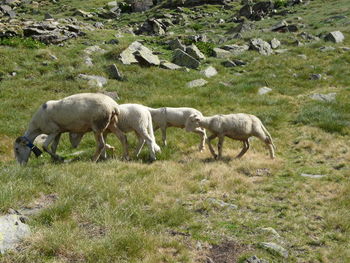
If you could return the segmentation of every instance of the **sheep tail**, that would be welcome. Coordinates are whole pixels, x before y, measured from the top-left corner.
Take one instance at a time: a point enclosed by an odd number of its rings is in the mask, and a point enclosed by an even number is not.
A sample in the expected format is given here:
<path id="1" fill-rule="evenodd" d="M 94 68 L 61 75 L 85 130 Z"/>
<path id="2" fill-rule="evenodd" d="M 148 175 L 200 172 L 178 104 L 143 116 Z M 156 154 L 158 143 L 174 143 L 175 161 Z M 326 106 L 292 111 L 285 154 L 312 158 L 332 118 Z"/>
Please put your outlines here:
<path id="1" fill-rule="evenodd" d="M 155 138 L 153 129 L 152 118 L 150 114 L 149 113 L 148 124 L 148 131 L 151 138 L 153 142 L 153 147 L 156 153 L 157 152 L 161 152 L 161 150 L 159 146 L 157 144 Z"/>
<path id="2" fill-rule="evenodd" d="M 266 142 L 272 145 L 275 151 L 276 149 L 276 147 L 273 142 L 272 138 L 270 134 L 262 123 L 261 122 L 261 127 L 265 134 L 267 138 L 266 137 Z"/>

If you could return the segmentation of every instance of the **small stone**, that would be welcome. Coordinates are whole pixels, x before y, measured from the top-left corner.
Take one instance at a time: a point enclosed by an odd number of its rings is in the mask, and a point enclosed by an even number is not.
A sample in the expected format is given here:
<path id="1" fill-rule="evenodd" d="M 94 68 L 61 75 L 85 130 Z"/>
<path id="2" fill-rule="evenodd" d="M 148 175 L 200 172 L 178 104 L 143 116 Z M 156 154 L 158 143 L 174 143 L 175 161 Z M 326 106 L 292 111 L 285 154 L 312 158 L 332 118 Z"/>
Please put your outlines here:
<path id="1" fill-rule="evenodd" d="M 195 44 L 190 45 L 192 46 L 186 47 L 186 53 L 198 60 L 200 60 L 205 59 L 205 55 L 201 52 Z"/>
<path id="2" fill-rule="evenodd" d="M 272 91 L 272 89 L 267 87 L 261 87 L 260 89 L 259 87 L 258 93 L 259 95 L 263 95 L 268 93 Z"/>
<path id="3" fill-rule="evenodd" d="M 329 46 L 324 46 L 326 47 L 321 47 L 320 50 L 322 52 L 327 52 L 336 50 L 336 48 Z"/>
<path id="4" fill-rule="evenodd" d="M 187 83 L 187 85 L 189 88 L 200 87 L 205 85 L 209 82 L 203 79 L 198 79 Z"/>
<path id="5" fill-rule="evenodd" d="M 307 56 L 303 54 L 301 54 L 299 55 L 296 56 L 305 60 L 307 60 Z"/>
<path id="6" fill-rule="evenodd" d="M 94 25 L 95 28 L 102 29 L 104 28 L 104 24 L 101 22 L 96 22 Z"/>
<path id="7" fill-rule="evenodd" d="M 336 93 L 320 94 L 317 93 L 315 94 L 310 95 L 310 98 L 314 100 L 326 102 L 332 102 L 336 101 Z"/>
<path id="8" fill-rule="evenodd" d="M 218 199 L 212 198 L 208 198 L 207 200 L 214 204 L 224 208 L 237 209 L 238 207 L 237 205 L 231 204 Z"/>
<path id="9" fill-rule="evenodd" d="M 232 53 L 226 50 L 219 48 L 214 48 L 213 51 L 214 53 L 214 57 L 221 58 L 228 58 L 232 56 Z"/>
<path id="10" fill-rule="evenodd" d="M 100 53 L 102 54 L 106 52 L 107 51 L 101 48 L 97 45 L 93 46 L 91 46 L 86 48 L 84 51 L 84 53 L 90 55 L 94 53 Z"/>
<path id="11" fill-rule="evenodd" d="M 333 31 L 326 35 L 325 39 L 328 41 L 333 41 L 331 42 L 338 43 L 343 42 L 344 38 L 344 34 L 343 36 L 342 32 L 338 31 Z"/>
<path id="12" fill-rule="evenodd" d="M 172 50 L 179 49 L 183 51 L 187 50 L 186 49 L 186 46 L 182 44 L 182 43 L 178 38 L 176 39 L 175 39 L 169 42 L 169 45 Z"/>
<path id="13" fill-rule="evenodd" d="M 283 257 L 284 258 L 288 258 L 289 254 L 287 250 L 281 246 L 275 243 L 271 242 L 261 242 L 260 244 L 262 248 L 263 248 L 274 254 L 276 254 Z"/>
<path id="14" fill-rule="evenodd" d="M 108 41 L 107 40 L 106 44 L 115 45 L 119 44 L 119 40 L 117 39 L 112 39 Z"/>
<path id="15" fill-rule="evenodd" d="M 308 174 L 302 173 L 301 175 L 302 177 L 315 178 L 322 178 L 326 176 L 327 175 L 322 175 L 318 174 L 314 175 L 315 174 Z"/>
<path id="16" fill-rule="evenodd" d="M 210 66 L 209 67 L 202 71 L 201 72 L 205 77 L 209 78 L 214 76 L 218 74 L 217 70 L 214 67 Z"/>
<path id="17" fill-rule="evenodd" d="M 50 14 L 48 13 L 45 13 L 44 18 L 46 20 L 50 20 L 55 18 Z"/>
<path id="18" fill-rule="evenodd" d="M 161 61 L 160 67 L 165 69 L 172 70 L 178 70 L 183 68 L 173 63 L 166 61 Z"/>
<path id="19" fill-rule="evenodd" d="M 268 228 L 261 228 L 261 231 L 269 233 L 278 238 L 279 238 L 281 237 L 275 229 L 271 227 L 266 227 Z"/>
<path id="20" fill-rule="evenodd" d="M 270 42 L 271 47 L 274 49 L 278 48 L 281 44 L 279 40 L 275 38 L 273 38 Z"/>
<path id="21" fill-rule="evenodd" d="M 268 261 L 263 259 L 259 259 L 258 257 L 254 255 L 254 256 L 251 257 L 247 259 L 246 260 L 244 263 L 269 263 Z"/>
<path id="22" fill-rule="evenodd" d="M 107 85 L 107 79 L 101 76 L 91 75 L 79 74 L 78 77 L 85 80 L 89 80 L 88 81 L 89 86 L 94 87 L 103 87 L 106 83 Z"/>
<path id="23" fill-rule="evenodd" d="M 320 74 L 311 74 L 310 76 L 310 80 L 321 80 L 322 79 L 322 75 Z"/>
<path id="24" fill-rule="evenodd" d="M 88 57 L 85 57 L 84 62 L 86 65 L 90 67 L 94 65 L 93 64 L 92 58 Z"/>
<path id="25" fill-rule="evenodd" d="M 250 48 L 254 50 L 258 50 L 260 54 L 265 55 L 271 55 L 273 52 L 269 43 L 259 38 L 255 38 L 250 40 Z"/>

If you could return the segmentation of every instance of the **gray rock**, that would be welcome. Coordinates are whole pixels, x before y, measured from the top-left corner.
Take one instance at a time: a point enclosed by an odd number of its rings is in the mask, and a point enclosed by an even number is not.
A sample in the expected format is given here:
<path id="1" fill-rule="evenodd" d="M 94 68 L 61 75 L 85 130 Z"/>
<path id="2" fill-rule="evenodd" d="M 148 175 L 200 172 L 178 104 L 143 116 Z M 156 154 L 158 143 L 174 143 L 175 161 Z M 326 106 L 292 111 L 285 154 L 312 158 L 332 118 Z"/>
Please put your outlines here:
<path id="1" fill-rule="evenodd" d="M 218 199 L 212 198 L 208 198 L 207 200 L 214 204 L 224 208 L 237 209 L 238 207 L 237 205 L 231 204 Z"/>
<path id="2" fill-rule="evenodd" d="M 274 237 L 279 238 L 281 237 L 275 229 L 271 227 L 266 227 L 268 228 L 261 228 L 261 231 L 264 232 L 268 233 L 273 235 Z"/>
<path id="3" fill-rule="evenodd" d="M 84 53 L 90 55 L 94 53 L 100 53 L 102 54 L 106 52 L 107 51 L 101 48 L 97 45 L 93 46 L 91 46 L 86 48 L 84 51 Z"/>
<path id="4" fill-rule="evenodd" d="M 334 93 L 322 94 L 315 93 L 315 94 L 310 95 L 310 98 L 314 100 L 326 102 L 335 102 L 336 100 L 336 95 L 338 94 Z"/>
<path id="5" fill-rule="evenodd" d="M 323 46 L 325 47 L 321 47 L 320 50 L 322 52 L 327 52 L 336 50 L 337 49 L 331 46 Z"/>
<path id="6" fill-rule="evenodd" d="M 183 51 L 187 50 L 186 49 L 186 46 L 182 44 L 182 42 L 177 38 L 175 39 L 170 41 L 169 44 L 169 45 L 172 50 L 179 49 Z"/>
<path id="7" fill-rule="evenodd" d="M 198 60 L 200 60 L 205 59 L 205 55 L 201 52 L 195 44 L 190 45 L 192 46 L 186 47 L 186 53 Z"/>
<path id="8" fill-rule="evenodd" d="M 325 39 L 328 41 L 333 41 L 331 42 L 338 43 L 343 42 L 344 38 L 344 36 L 342 32 L 338 31 L 333 31 L 326 35 Z"/>
<path id="9" fill-rule="evenodd" d="M 258 257 L 254 255 L 254 256 L 251 257 L 247 259 L 246 260 L 244 263 L 269 263 L 268 261 L 263 259 L 259 259 Z"/>
<path id="10" fill-rule="evenodd" d="M 160 67 L 165 69 L 172 70 L 179 70 L 183 68 L 173 63 L 166 61 L 161 61 Z"/>
<path id="11" fill-rule="evenodd" d="M 218 74 L 217 70 L 214 67 L 210 66 L 209 67 L 202 71 L 201 72 L 205 77 L 209 78 L 214 76 Z"/>
<path id="12" fill-rule="evenodd" d="M 117 80 L 123 80 L 123 76 L 120 72 L 115 64 L 113 64 L 109 66 L 109 70 L 111 77 Z"/>
<path id="13" fill-rule="evenodd" d="M 141 12 L 145 11 L 149 9 L 153 6 L 153 1 L 151 0 L 141 0 L 143 1 L 137 0 L 128 0 L 127 3 L 129 3 L 133 12 Z"/>
<path id="14" fill-rule="evenodd" d="M 262 248 L 263 248 L 274 254 L 276 254 L 283 257 L 284 258 L 288 258 L 289 254 L 287 250 L 281 246 L 275 243 L 271 242 L 261 242 L 260 244 Z"/>
<path id="15" fill-rule="evenodd" d="M 31 233 L 29 226 L 26 224 L 22 223 L 20 215 L 13 214 L 11 215 L 0 216 L 0 253 L 3 254 L 8 250 L 10 250 L 15 249 L 21 240 L 29 236 Z"/>
<path id="16" fill-rule="evenodd" d="M 101 22 L 96 22 L 94 25 L 95 28 L 102 29 L 104 28 L 104 24 Z"/>
<path id="17" fill-rule="evenodd" d="M 273 52 L 269 43 L 259 38 L 255 38 L 250 40 L 250 48 L 254 50 L 258 50 L 260 54 L 265 55 L 271 55 Z"/>
<path id="18" fill-rule="evenodd" d="M 270 42 L 271 48 L 274 49 L 278 48 L 281 44 L 279 40 L 275 38 L 273 38 Z"/>
<path id="19" fill-rule="evenodd" d="M 134 42 L 130 44 L 128 48 L 123 51 L 119 56 L 119 59 L 122 63 L 127 65 L 135 63 L 139 63 L 147 66 L 156 65 L 156 66 L 160 65 L 160 61 L 158 57 L 158 56 L 152 54 L 152 51 L 140 43 L 136 41 L 134 41 Z"/>
<path id="20" fill-rule="evenodd" d="M 305 60 L 307 59 L 307 56 L 304 54 L 300 54 L 296 56 L 299 57 Z"/>
<path id="21" fill-rule="evenodd" d="M 93 66 L 93 62 L 92 58 L 87 56 L 87 57 L 84 58 L 84 63 L 88 66 L 90 67 Z"/>
<path id="22" fill-rule="evenodd" d="M 235 55 L 241 54 L 242 53 L 248 50 L 249 50 L 249 46 L 247 45 L 238 45 L 232 44 L 234 45 L 226 45 L 221 48 L 230 52 Z"/>
<path id="23" fill-rule="evenodd" d="M 272 89 L 267 87 L 261 87 L 260 89 L 259 87 L 258 93 L 259 95 L 263 95 L 268 93 L 272 91 Z"/>
<path id="24" fill-rule="evenodd" d="M 281 31 L 279 30 L 283 29 L 288 26 L 288 23 L 284 20 L 282 20 L 282 21 L 272 26 L 270 30 L 273 31 Z"/>
<path id="25" fill-rule="evenodd" d="M 196 69 L 199 67 L 200 63 L 198 60 L 181 50 L 180 49 L 176 49 L 174 52 L 173 56 L 173 60 L 172 62 L 178 65 L 190 68 Z"/>
<path id="26" fill-rule="evenodd" d="M 107 84 L 107 79 L 101 76 L 91 75 L 79 74 L 78 77 L 79 78 L 86 80 L 88 80 L 88 82 L 89 86 L 94 87 L 102 87 Z"/>
<path id="27" fill-rule="evenodd" d="M 310 77 L 311 80 L 321 80 L 322 79 L 322 75 L 320 74 L 311 74 Z"/>
<path id="28" fill-rule="evenodd" d="M 303 173 L 299 176 L 311 178 L 322 178 L 326 176 L 327 175 L 321 175 L 307 174 Z"/>
<path id="29" fill-rule="evenodd" d="M 226 50 L 219 48 L 214 48 L 213 51 L 214 53 L 214 57 L 221 58 L 228 58 L 232 56 L 232 53 Z"/>
<path id="30" fill-rule="evenodd" d="M 255 25 L 253 23 L 249 22 L 244 22 L 235 27 L 227 31 L 226 34 L 231 34 L 240 33 L 240 34 L 251 31 L 255 28 Z"/>
<path id="31" fill-rule="evenodd" d="M 112 8 L 113 7 L 117 7 L 118 5 L 117 1 L 110 1 L 112 2 L 108 2 L 107 5 L 107 6 Z"/>
<path id="32" fill-rule="evenodd" d="M 205 85 L 209 82 L 203 79 L 198 79 L 187 83 L 187 87 L 191 88 L 204 86 Z"/>
<path id="33" fill-rule="evenodd" d="M 90 18 L 93 17 L 93 14 L 89 13 L 91 12 L 87 12 L 79 9 L 75 11 L 74 14 L 76 16 L 81 16 L 86 18 Z"/>

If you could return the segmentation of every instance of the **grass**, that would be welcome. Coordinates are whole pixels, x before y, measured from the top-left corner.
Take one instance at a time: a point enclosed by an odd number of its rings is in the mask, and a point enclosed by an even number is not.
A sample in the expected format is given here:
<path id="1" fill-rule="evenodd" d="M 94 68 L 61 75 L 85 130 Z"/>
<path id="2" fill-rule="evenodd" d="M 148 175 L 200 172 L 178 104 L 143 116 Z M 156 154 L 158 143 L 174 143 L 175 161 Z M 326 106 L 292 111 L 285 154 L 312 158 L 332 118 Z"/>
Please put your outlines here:
<path id="1" fill-rule="evenodd" d="M 253 36 L 269 40 L 276 36 L 288 53 L 265 57 L 252 50 L 233 57 L 248 62 L 244 67 L 226 68 L 221 65 L 222 60 L 210 57 L 202 63 L 201 70 L 212 64 L 219 72 L 205 87 L 187 89 L 186 82 L 203 77 L 199 71 L 169 71 L 158 68 L 143 68 L 136 65 L 123 65 L 116 61 L 119 53 L 135 40 L 145 40 L 145 45 L 160 52 L 162 59 L 171 59 L 171 53 L 164 42 L 178 34 L 184 37 L 191 34 L 183 30 L 192 24 L 200 34 L 206 31 L 205 23 L 216 23 L 220 13 L 227 21 L 240 6 L 233 2 L 233 10 L 222 10 L 217 6 L 206 5 L 198 8 L 213 15 L 193 21 L 189 18 L 190 25 L 177 25 L 171 28 L 176 35 L 168 37 L 146 37 L 123 34 L 118 45 L 105 44 L 123 27 L 143 20 L 158 10 L 137 14 L 124 14 L 119 21 L 106 22 L 105 29 L 88 32 L 86 36 L 66 42 L 63 47 L 38 45 L 30 40 L 17 38 L 1 42 L 0 57 L 0 95 L 2 109 L 0 113 L 0 214 L 6 214 L 9 208 L 19 209 L 32 203 L 42 195 L 57 194 L 59 200 L 29 219 L 33 234 L 21 243 L 20 250 L 0 256 L 0 262 L 204 262 L 213 250 L 211 245 L 224 246 L 225 242 L 233 241 L 247 249 L 236 257 L 239 263 L 253 255 L 275 262 L 346 262 L 350 260 L 348 244 L 350 237 L 349 193 L 350 189 L 348 180 L 350 156 L 349 131 L 349 94 L 350 78 L 348 72 L 350 53 L 340 48 L 349 45 L 349 30 L 342 21 L 324 22 L 328 18 L 337 14 L 350 16 L 348 1 L 310 1 L 308 8 L 296 5 L 285 19 L 295 21 L 296 16 L 301 16 L 308 32 L 315 35 L 337 29 L 345 34 L 345 43 L 333 44 L 322 41 L 298 47 L 292 44 L 298 34 L 270 33 L 262 34 L 259 30 L 277 23 L 281 17 L 275 17 L 257 22 L 257 30 L 243 34 L 243 39 L 227 41 L 242 44 Z M 72 160 L 75 150 L 71 149 L 67 135 L 63 134 L 58 152 L 72 162 L 61 164 L 52 163 L 46 154 L 37 159 L 32 157 L 26 167 L 19 167 L 13 159 L 12 144 L 16 137 L 23 134 L 32 115 L 44 101 L 61 98 L 79 92 L 93 92 L 116 91 L 121 99 L 118 103 L 140 103 L 153 107 L 174 106 L 190 106 L 199 109 L 206 115 L 221 113 L 244 112 L 254 114 L 261 119 L 271 134 L 277 147 L 277 159 L 273 161 L 268 158 L 268 151 L 260 141 L 251 139 L 251 148 L 241 160 L 232 159 L 241 149 L 241 143 L 225 139 L 223 161 L 213 161 L 208 150 L 197 152 L 198 136 L 173 128 L 168 129 L 168 146 L 163 148 L 156 162 L 148 163 L 148 149 L 143 149 L 140 159 L 127 162 L 120 161 L 121 147 L 115 136 L 109 136 L 108 143 L 115 146 L 117 157 L 96 164 L 89 162 L 96 144 L 91 134 L 86 135 L 78 149 L 83 151 L 76 160 Z M 37 14 L 26 13 L 26 17 L 40 18 L 43 13 L 57 11 L 54 16 L 63 17 L 72 14 L 74 8 L 93 11 L 109 2 L 85 1 L 82 6 L 76 0 L 48 4 Z M 77 78 L 80 73 L 108 76 L 106 69 L 113 62 L 128 79 L 122 82 L 110 79 L 104 88 L 90 88 L 86 82 Z M 260 248 L 259 242 L 281 242 L 260 229 L 265 227 L 273 227 L 281 236 L 284 246 L 290 253 L 289 259 L 283 259 Z M 96 54 L 91 56 L 95 65 L 90 68 L 83 64 L 83 50 L 90 45 L 98 45 L 107 51 L 104 55 Z M 337 92 L 335 104 L 311 101 L 310 94 Z M 214 43 L 229 29 L 214 25 L 208 33 Z M 214 44 L 197 43 L 198 47 L 208 55 Z M 256 92 L 263 86 L 269 86 L 273 92 L 259 97 Z M 301 173 L 327 175 L 321 179 L 303 178 Z M 218 205 L 213 199 L 236 205 L 237 209 Z M 318 51 L 321 46 L 334 46 L 337 50 L 326 52 Z M 310 80 L 310 74 L 322 74 L 324 78 L 318 81 Z M 129 133 L 130 149 L 136 146 L 136 137 Z M 190 8 L 185 8 L 187 14 L 196 13 Z M 61 4 L 67 5 L 66 9 L 58 10 Z M 157 130 L 156 136 L 159 143 L 161 136 Z M 229 21 L 225 27 L 235 26 Z M 306 55 L 306 60 L 297 55 Z"/>

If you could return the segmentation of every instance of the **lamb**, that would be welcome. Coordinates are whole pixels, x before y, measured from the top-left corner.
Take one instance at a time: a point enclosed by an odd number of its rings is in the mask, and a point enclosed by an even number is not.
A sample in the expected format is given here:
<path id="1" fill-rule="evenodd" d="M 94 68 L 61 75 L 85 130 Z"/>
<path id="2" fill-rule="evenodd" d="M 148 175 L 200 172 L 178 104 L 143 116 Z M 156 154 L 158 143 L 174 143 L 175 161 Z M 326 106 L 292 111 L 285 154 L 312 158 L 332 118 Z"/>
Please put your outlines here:
<path id="1" fill-rule="evenodd" d="M 15 140 L 14 147 L 15 157 L 20 164 L 26 164 L 32 150 L 38 157 L 42 152 L 32 143 L 39 134 L 46 134 L 48 135 L 43 144 L 43 149 L 55 160 L 64 160 L 55 153 L 61 133 L 67 132 L 82 133 L 93 131 L 95 136 L 96 144 L 97 144 L 95 153 L 92 159 L 96 163 L 105 147 L 105 142 L 103 136 L 103 132 L 107 129 L 120 137 L 121 132 L 117 127 L 117 123 L 119 112 L 118 104 L 111 98 L 103 94 L 95 93 L 80 93 L 58 100 L 54 100 L 48 101 L 41 105 L 35 114 L 34 114 L 24 135 L 19 137 Z M 52 142 L 51 150 L 48 148 Z"/>
<path id="2" fill-rule="evenodd" d="M 205 128 L 212 132 L 212 135 L 208 137 L 207 142 L 211 153 L 215 159 L 222 157 L 222 151 L 224 139 L 225 136 L 235 140 L 239 140 L 243 142 L 243 147 L 240 153 L 235 158 L 240 158 L 245 154 L 249 148 L 249 143 L 248 139 L 253 136 L 257 137 L 261 140 L 268 146 L 271 159 L 275 158 L 274 150 L 275 146 L 273 143 L 271 136 L 260 120 L 257 116 L 241 113 L 238 114 L 216 115 L 208 117 L 204 117 L 193 113 L 188 119 L 186 123 L 186 130 L 190 132 L 199 127 Z M 211 144 L 211 140 L 219 136 L 218 149 L 218 156 L 215 152 Z"/>
<path id="3" fill-rule="evenodd" d="M 118 137 L 123 145 L 123 159 L 129 160 L 128 145 L 127 138 L 125 134 L 129 132 L 134 131 L 137 137 L 139 142 L 135 153 L 136 157 L 138 157 L 145 142 L 146 142 L 149 148 L 150 152 L 150 157 L 152 161 L 156 160 L 155 152 L 160 152 L 160 148 L 155 141 L 153 130 L 152 119 L 151 115 L 146 106 L 138 104 L 120 104 L 119 107 L 120 113 L 118 116 L 118 121 L 117 125 L 118 129 L 122 132 Z M 70 133 L 70 140 L 73 147 L 78 146 L 83 135 L 82 133 L 77 134 Z M 105 139 L 109 131 L 108 127 L 104 134 Z M 106 144 L 107 148 L 111 147 L 107 144 Z"/>
<path id="4" fill-rule="evenodd" d="M 193 108 L 184 107 L 178 108 L 168 107 L 158 108 L 156 109 L 148 107 L 149 112 L 150 111 L 155 130 L 161 128 L 162 135 L 163 145 L 167 145 L 166 136 L 166 131 L 167 127 L 174 127 L 185 128 L 186 121 L 190 115 L 195 114 L 199 116 L 203 116 L 201 112 Z M 199 146 L 199 151 L 203 151 L 205 145 L 206 135 L 206 130 L 200 127 L 197 127 L 190 131 L 200 135 L 201 139 Z"/>

